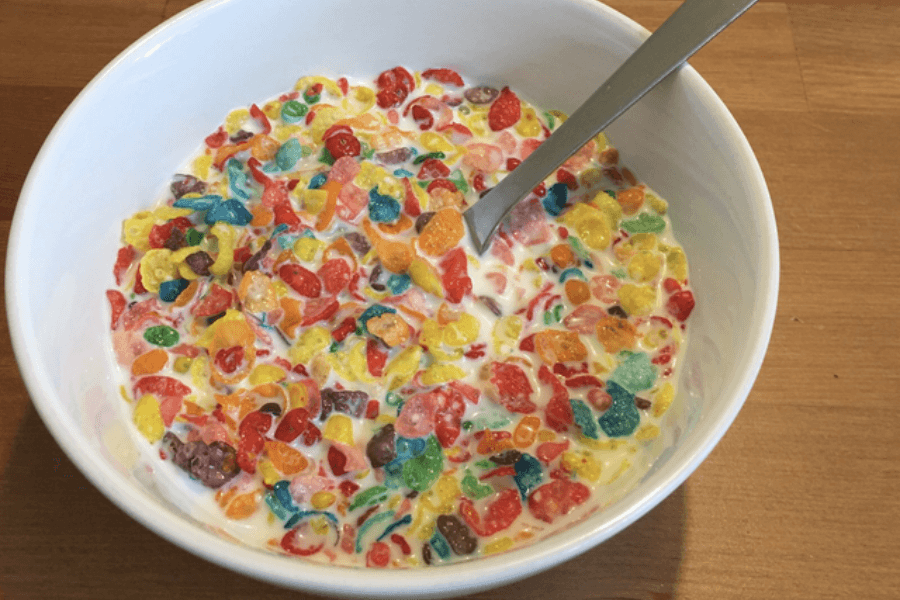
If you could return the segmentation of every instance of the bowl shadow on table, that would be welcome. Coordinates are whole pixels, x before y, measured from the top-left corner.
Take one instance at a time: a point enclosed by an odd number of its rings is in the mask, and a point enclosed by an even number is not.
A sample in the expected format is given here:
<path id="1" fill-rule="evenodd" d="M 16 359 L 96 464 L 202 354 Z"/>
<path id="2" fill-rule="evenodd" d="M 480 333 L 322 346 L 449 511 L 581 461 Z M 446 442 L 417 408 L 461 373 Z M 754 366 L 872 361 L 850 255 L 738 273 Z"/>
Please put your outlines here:
<path id="1" fill-rule="evenodd" d="M 33 407 L 29 405 L 0 478 L 0 597 L 12 600 L 55 598 L 170 600 L 180 598 L 223 600 L 268 597 L 305 599 L 320 596 L 284 590 L 220 568 L 173 545 L 128 517 L 90 484 L 59 448 Z M 604 544 L 550 570 L 514 584 L 468 596 L 469 600 L 513 598 L 520 600 L 556 598 L 591 599 L 665 600 L 674 597 L 683 548 L 683 527 L 686 511 L 683 485 L 646 516 Z"/>

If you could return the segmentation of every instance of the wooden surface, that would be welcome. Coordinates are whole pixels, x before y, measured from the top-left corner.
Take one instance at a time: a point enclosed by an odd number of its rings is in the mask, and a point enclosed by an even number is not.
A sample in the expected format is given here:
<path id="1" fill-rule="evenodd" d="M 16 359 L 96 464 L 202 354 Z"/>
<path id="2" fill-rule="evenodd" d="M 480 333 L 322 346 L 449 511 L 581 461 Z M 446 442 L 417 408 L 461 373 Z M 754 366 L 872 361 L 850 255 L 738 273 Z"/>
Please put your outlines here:
<path id="1" fill-rule="evenodd" d="M 768 355 L 753 391 L 731 430 L 689 481 L 643 519 L 607 543 L 551 571 L 474 598 L 573 599 L 899 598 L 900 594 L 900 331 L 897 318 L 900 294 L 900 37 L 900 0 L 865 2 L 762 2 L 691 60 L 732 110 L 756 152 L 769 184 L 780 231 L 782 262 L 780 303 Z M 164 599 L 311 598 L 301 593 L 285 592 L 213 566 L 173 546 L 125 516 L 89 484 L 55 444 L 30 403 L 12 356 L 5 317 L 0 327 L 0 599 Z M 0 5 L 0 105 L 6 117 L 0 145 L 0 226 L 4 250 L 18 194 L 33 159 L 50 128 L 79 90 L 111 59 L 140 35 L 193 2 L 189 0 L 4 0 Z M 652 29 L 678 5 L 668 0 L 616 0 L 610 4 Z"/>

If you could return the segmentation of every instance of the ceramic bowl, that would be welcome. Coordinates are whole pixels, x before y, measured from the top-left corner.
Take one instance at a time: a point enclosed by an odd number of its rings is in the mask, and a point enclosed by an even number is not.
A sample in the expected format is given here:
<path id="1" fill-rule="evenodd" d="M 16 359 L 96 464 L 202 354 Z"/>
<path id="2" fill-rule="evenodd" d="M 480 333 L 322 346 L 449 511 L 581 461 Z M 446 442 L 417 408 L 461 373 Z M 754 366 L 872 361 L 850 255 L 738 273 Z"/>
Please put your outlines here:
<path id="1" fill-rule="evenodd" d="M 55 439 L 92 483 L 129 515 L 174 543 L 217 564 L 278 585 L 342 596 L 421 598 L 461 594 L 510 582 L 552 567 L 608 539 L 656 506 L 697 468 L 730 426 L 748 395 L 763 360 L 775 314 L 779 269 L 776 225 L 761 169 L 737 123 L 707 83 L 689 65 L 654 90 L 607 130 L 627 166 L 670 202 L 670 216 L 691 265 L 690 279 L 699 304 L 693 313 L 679 396 L 687 421 L 677 440 L 636 487 L 612 505 L 567 530 L 511 553 L 433 568 L 401 570 L 359 570 L 307 563 L 223 539 L 176 507 L 152 483 L 121 417 L 104 291 L 113 285 L 111 272 L 123 218 L 153 203 L 180 165 L 231 109 L 278 95 L 307 73 L 369 77 L 399 64 L 416 70 L 439 66 L 456 68 L 471 80 L 490 85 L 508 85 L 539 106 L 572 112 L 649 34 L 623 15 L 592 0 L 378 0 L 209 0 L 176 16 L 128 47 L 82 91 L 55 126 L 33 164 L 17 206 L 9 246 L 6 280 L 8 314 L 15 353 L 32 399 Z"/>

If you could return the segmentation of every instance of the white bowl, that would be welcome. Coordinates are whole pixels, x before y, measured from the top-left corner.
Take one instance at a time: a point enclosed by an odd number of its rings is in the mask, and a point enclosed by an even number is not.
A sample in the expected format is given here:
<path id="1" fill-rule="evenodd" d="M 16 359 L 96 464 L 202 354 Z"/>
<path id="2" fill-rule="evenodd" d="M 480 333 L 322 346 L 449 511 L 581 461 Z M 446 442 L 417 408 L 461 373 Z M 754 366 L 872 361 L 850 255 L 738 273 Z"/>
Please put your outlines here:
<path id="1" fill-rule="evenodd" d="M 305 74 L 371 76 L 398 64 L 417 69 L 439 66 L 455 67 L 472 81 L 509 85 L 540 106 L 572 112 L 649 33 L 622 15 L 592 0 L 520 0 L 513 2 L 477 0 L 209 0 L 181 14 L 136 41 L 89 84 L 60 119 L 38 155 L 21 194 L 12 228 L 6 276 L 8 314 L 17 360 L 34 403 L 57 441 L 81 470 L 109 498 L 138 521 L 187 550 L 233 570 L 280 585 L 329 594 L 374 597 L 426 597 L 468 593 L 534 574 L 583 552 L 622 530 L 664 499 L 701 463 L 731 424 L 752 387 L 768 343 L 776 307 L 779 266 L 775 220 L 763 176 L 745 137 L 719 98 L 690 66 L 652 92 L 608 129 L 626 164 L 670 203 L 670 216 L 691 264 L 691 282 L 698 300 L 679 394 L 688 411 L 688 427 L 632 492 L 569 530 L 502 556 L 420 570 L 349 570 L 295 560 L 222 539 L 169 503 L 132 465 L 136 450 L 120 419 L 118 388 L 112 376 L 104 291 L 113 285 L 111 273 L 122 219 L 153 202 L 179 166 L 232 108 L 278 95 Z"/>

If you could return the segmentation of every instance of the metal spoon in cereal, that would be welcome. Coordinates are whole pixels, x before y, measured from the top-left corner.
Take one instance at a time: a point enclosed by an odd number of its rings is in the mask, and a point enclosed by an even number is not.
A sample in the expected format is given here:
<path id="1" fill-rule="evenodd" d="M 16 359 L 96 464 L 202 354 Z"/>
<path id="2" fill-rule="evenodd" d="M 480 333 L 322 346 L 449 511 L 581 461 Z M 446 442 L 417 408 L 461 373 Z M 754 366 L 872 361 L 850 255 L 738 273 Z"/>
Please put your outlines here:
<path id="1" fill-rule="evenodd" d="M 687 0 L 638 48 L 606 82 L 525 160 L 482 198 L 469 207 L 464 214 L 475 249 L 480 255 L 489 246 L 492 235 L 510 210 L 564 162 L 638 100 L 754 4 L 758 0 Z"/>

